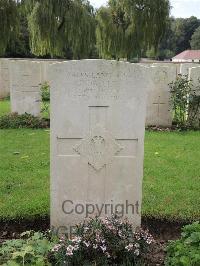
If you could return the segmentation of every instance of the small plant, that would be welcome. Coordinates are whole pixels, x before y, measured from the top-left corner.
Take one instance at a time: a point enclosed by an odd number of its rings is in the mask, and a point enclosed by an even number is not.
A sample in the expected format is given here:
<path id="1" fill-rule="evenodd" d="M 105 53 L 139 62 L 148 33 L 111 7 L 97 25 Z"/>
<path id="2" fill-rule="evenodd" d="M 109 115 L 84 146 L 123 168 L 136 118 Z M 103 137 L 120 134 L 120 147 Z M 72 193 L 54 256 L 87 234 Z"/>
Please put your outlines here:
<path id="1" fill-rule="evenodd" d="M 172 108 L 174 112 L 174 123 L 181 127 L 185 127 L 187 123 L 187 117 L 189 109 L 189 96 L 192 90 L 191 84 L 189 80 L 187 75 L 181 76 L 183 75 L 179 75 L 175 81 L 169 84 L 170 87 Z"/>
<path id="2" fill-rule="evenodd" d="M 9 101 L 10 99 L 10 95 L 7 96 L 2 98 L 0 98 L 1 101 Z"/>
<path id="3" fill-rule="evenodd" d="M 22 234 L 20 239 L 10 240 L 9 240 L 2 244 L 2 245 L 0 249 L 0 265 L 9 266 L 20 266 L 31 265 L 46 266 L 51 265 L 48 261 L 48 255 L 54 244 L 52 240 L 46 235 L 42 233 L 38 232 L 29 231 Z"/>
<path id="4" fill-rule="evenodd" d="M 50 87 L 48 83 L 49 82 L 44 82 L 42 85 L 40 90 L 41 92 L 42 103 L 41 110 L 44 116 L 45 117 L 49 118 L 50 116 L 49 106 L 50 98 Z"/>
<path id="5" fill-rule="evenodd" d="M 167 248 L 167 257 L 165 263 L 166 266 L 199 266 L 200 264 L 200 226 L 199 222 L 197 222 L 190 225 L 186 225 L 188 226 L 183 227 L 182 231 L 181 238 L 180 240 L 170 242 L 170 243 Z"/>
<path id="6" fill-rule="evenodd" d="M 178 127 L 185 128 L 198 128 L 200 125 L 200 96 L 197 95 L 200 91 L 200 82 L 199 80 L 199 85 L 195 86 L 194 85 L 192 80 L 189 80 L 187 75 L 179 75 L 175 81 L 169 84 L 170 88 L 171 96 L 171 101 L 172 107 L 174 114 L 174 122 Z"/>
<path id="7" fill-rule="evenodd" d="M 153 241 L 152 236 L 146 231 L 139 229 L 134 231 L 132 224 L 125 220 L 123 221 L 113 216 L 110 218 L 96 218 L 87 220 L 83 223 L 77 226 L 71 239 L 61 238 L 59 243 L 54 246 L 52 250 L 55 260 L 54 265 L 69 265 L 67 266 L 76 265 L 115 265 L 137 265 L 144 257 L 147 252 L 149 246 Z"/>
<path id="8" fill-rule="evenodd" d="M 44 82 L 41 86 L 41 91 L 42 101 L 45 102 L 45 101 L 48 102 L 50 101 L 50 87 L 48 83 L 49 82 Z"/>
<path id="9" fill-rule="evenodd" d="M 200 79 L 198 79 L 198 83 L 197 86 L 194 86 L 193 84 L 193 91 L 191 95 L 190 93 L 189 102 L 189 106 L 188 119 L 188 123 L 189 123 L 191 127 L 196 128 L 200 128 Z"/>
<path id="10" fill-rule="evenodd" d="M 40 128 L 48 128 L 50 123 L 48 119 L 46 119 L 38 117 L 34 117 L 33 115 L 25 113 L 26 114 L 19 115 L 16 113 L 10 113 L 12 114 L 7 114 L 0 117 L 0 129 L 4 129 L 11 128 L 15 129 L 20 128 L 31 128 L 35 129 Z"/>

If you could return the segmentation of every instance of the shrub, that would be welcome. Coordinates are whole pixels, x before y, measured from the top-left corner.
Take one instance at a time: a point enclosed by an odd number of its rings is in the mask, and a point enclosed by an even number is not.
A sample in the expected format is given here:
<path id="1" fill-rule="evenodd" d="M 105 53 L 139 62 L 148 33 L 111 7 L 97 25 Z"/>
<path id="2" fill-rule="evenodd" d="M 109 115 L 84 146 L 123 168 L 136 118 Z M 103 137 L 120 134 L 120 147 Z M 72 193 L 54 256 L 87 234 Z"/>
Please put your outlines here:
<path id="1" fill-rule="evenodd" d="M 46 82 L 45 81 L 42 85 L 40 91 L 41 89 L 41 94 L 42 102 L 41 111 L 44 117 L 49 118 L 50 116 L 49 104 L 50 100 L 50 87 L 48 83 Z"/>
<path id="2" fill-rule="evenodd" d="M 181 239 L 176 241 L 171 241 L 167 248 L 167 257 L 165 263 L 166 266 L 199 266 L 200 264 L 200 226 L 199 222 L 197 222 L 190 225 L 185 226 L 182 230 Z"/>
<path id="3" fill-rule="evenodd" d="M 31 265 L 46 266 L 51 265 L 48 261 L 48 255 L 54 244 L 52 240 L 46 235 L 42 233 L 29 231 L 22 234 L 20 239 L 10 240 L 9 240 L 2 244 L 2 246 L 0 249 L 0 265 L 11 266 Z"/>
<path id="4" fill-rule="evenodd" d="M 38 117 L 34 117 L 33 115 L 25 113 L 26 114 L 19 115 L 16 113 L 10 113 L 12 114 L 7 114 L 0 117 L 0 129 L 4 129 L 13 128 L 13 129 L 20 128 L 31 128 L 35 129 L 40 128 L 48 128 L 50 123 L 49 119 L 46 119 Z"/>
<path id="5" fill-rule="evenodd" d="M 186 126 L 187 120 L 187 114 L 189 110 L 188 101 L 188 97 L 192 90 L 190 80 L 189 82 L 188 77 L 186 74 L 185 76 L 179 75 L 177 79 L 173 82 L 169 84 L 171 89 L 170 91 L 171 93 L 171 100 L 172 106 L 174 113 L 174 121 L 177 125 L 181 127 Z"/>
<path id="6" fill-rule="evenodd" d="M 152 236 L 146 231 L 139 229 L 134 231 L 132 224 L 126 220 L 122 221 L 113 216 L 114 217 L 102 219 L 100 218 L 90 219 L 81 224 L 76 227 L 72 239 L 61 238 L 60 242 L 54 246 L 52 251 L 55 258 L 55 262 L 54 265 L 69 265 L 67 266 L 76 265 L 127 265 L 137 265 L 145 256 L 148 250 L 148 246 L 153 242 Z"/>
<path id="7" fill-rule="evenodd" d="M 198 80 L 198 84 L 197 86 L 193 88 L 193 92 L 194 93 L 190 94 L 189 101 L 188 121 L 189 125 L 194 128 L 200 128 L 200 79 Z"/>
<path id="8" fill-rule="evenodd" d="M 194 128 L 198 128 L 200 125 L 199 116 L 200 118 L 200 96 L 198 96 L 198 92 L 200 91 L 200 82 L 199 80 L 199 85 L 195 86 L 194 85 L 192 80 L 188 80 L 188 76 L 186 75 L 179 75 L 175 81 L 169 84 L 170 88 L 171 96 L 171 101 L 172 107 L 174 114 L 174 119 L 173 117 L 174 122 L 178 127 L 187 128 L 187 127 Z"/>
<path id="9" fill-rule="evenodd" d="M 41 92 L 42 100 L 43 102 L 48 101 L 50 101 L 50 87 L 48 83 L 49 82 L 44 82 L 41 86 Z"/>

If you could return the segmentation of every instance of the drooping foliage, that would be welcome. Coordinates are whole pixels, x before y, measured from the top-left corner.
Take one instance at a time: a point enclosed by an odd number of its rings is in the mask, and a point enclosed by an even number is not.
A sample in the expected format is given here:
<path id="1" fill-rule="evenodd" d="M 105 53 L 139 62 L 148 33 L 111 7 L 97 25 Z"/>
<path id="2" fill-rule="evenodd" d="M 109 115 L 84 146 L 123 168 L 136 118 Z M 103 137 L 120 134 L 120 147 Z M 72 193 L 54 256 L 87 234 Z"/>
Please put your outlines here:
<path id="1" fill-rule="evenodd" d="M 10 55 L 19 55 L 30 56 L 32 55 L 49 57 L 82 58 L 95 56 L 96 46 L 101 57 L 108 58 L 118 58 L 123 57 L 128 59 L 136 55 L 140 56 L 141 52 L 146 50 L 149 47 L 157 47 L 164 33 L 166 26 L 169 13 L 169 0 L 159 0 L 159 2 L 154 0 L 110 0 L 107 8 L 103 7 L 95 14 L 93 8 L 87 0 L 4 0 L 0 0 L 0 53 Z M 15 34 L 18 28 L 19 33 L 16 38 Z"/>
<path id="2" fill-rule="evenodd" d="M 18 1 L 12 0 L 0 0 L 0 55 L 3 55 L 9 42 L 13 35 L 14 35 L 17 33 L 18 25 L 18 16 L 17 7 Z"/>
<path id="3" fill-rule="evenodd" d="M 30 44 L 33 55 L 44 55 L 48 54 L 52 55 L 63 56 L 66 49 L 71 48 L 74 58 L 83 58 L 89 54 L 95 42 L 95 21 L 93 9 L 90 5 L 88 1 L 78 0 L 24 0 L 25 9 L 28 16 L 28 24 L 30 35 Z"/>
<path id="4" fill-rule="evenodd" d="M 96 31 L 97 41 L 97 45 L 99 50 L 100 56 L 107 58 L 121 58 L 119 57 L 129 58 L 140 54 L 143 48 L 153 46 L 157 48 L 159 42 L 163 36 L 169 15 L 170 6 L 168 0 L 161 0 L 157 1 L 153 0 L 110 0 L 107 7 L 100 8 L 97 14 L 97 27 Z"/>

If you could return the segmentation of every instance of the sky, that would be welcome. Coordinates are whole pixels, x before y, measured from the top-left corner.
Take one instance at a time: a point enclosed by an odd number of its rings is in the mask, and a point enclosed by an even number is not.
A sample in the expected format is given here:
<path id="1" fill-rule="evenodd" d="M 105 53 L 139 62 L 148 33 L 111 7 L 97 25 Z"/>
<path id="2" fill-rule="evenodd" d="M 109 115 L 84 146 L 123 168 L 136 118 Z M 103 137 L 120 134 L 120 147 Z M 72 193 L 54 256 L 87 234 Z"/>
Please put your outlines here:
<path id="1" fill-rule="evenodd" d="M 196 16 L 196 17 L 200 18 L 200 0 L 170 0 L 172 8 L 171 11 L 171 15 L 173 15 L 175 17 L 182 17 L 184 18 L 192 16 Z M 93 6 L 97 8 L 101 6 L 102 5 L 106 5 L 107 0 L 90 0 L 90 2 Z"/>

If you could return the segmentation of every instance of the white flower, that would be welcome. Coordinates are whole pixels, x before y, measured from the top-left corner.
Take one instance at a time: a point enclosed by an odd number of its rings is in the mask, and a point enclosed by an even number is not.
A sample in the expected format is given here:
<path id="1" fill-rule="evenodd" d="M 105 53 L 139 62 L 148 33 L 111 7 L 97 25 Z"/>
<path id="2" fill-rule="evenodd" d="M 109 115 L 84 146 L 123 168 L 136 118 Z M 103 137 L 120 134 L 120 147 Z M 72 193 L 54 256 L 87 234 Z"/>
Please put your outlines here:
<path id="1" fill-rule="evenodd" d="M 72 242 L 80 243 L 82 239 L 80 238 L 82 237 L 76 237 L 72 239 Z"/>
<path id="2" fill-rule="evenodd" d="M 57 252 L 61 247 L 62 246 L 58 244 L 54 246 L 52 250 L 52 252 Z"/>
<path id="3" fill-rule="evenodd" d="M 118 233 L 118 234 L 121 238 L 123 235 L 121 230 L 119 230 Z"/>
<path id="4" fill-rule="evenodd" d="M 108 259 L 109 258 L 111 257 L 109 253 L 108 252 L 105 253 Z"/>
<path id="5" fill-rule="evenodd" d="M 146 242 L 148 243 L 146 244 L 151 244 L 153 241 L 153 239 L 149 237 L 150 238 L 147 238 Z"/>
<path id="6" fill-rule="evenodd" d="M 69 245 L 67 248 L 67 250 L 66 255 L 69 256 L 73 256 L 73 252 L 74 248 L 72 245 Z"/>
<path id="7" fill-rule="evenodd" d="M 133 244 L 130 243 L 129 245 L 124 248 L 128 251 L 129 251 L 133 249 Z"/>
<path id="8" fill-rule="evenodd" d="M 105 247 L 107 246 L 100 246 L 101 250 L 104 252 L 105 252 L 107 248 Z"/>
<path id="9" fill-rule="evenodd" d="M 135 246 L 135 248 L 139 248 L 141 246 L 137 243 L 133 246 Z"/>
<path id="10" fill-rule="evenodd" d="M 93 248 L 96 249 L 98 248 L 98 245 L 97 244 L 93 244 Z"/>
<path id="11" fill-rule="evenodd" d="M 138 256 L 139 256 L 140 252 L 139 253 L 139 249 L 136 249 L 134 252 L 135 255 Z"/>
<path id="12" fill-rule="evenodd" d="M 73 252 L 71 251 L 67 251 L 66 254 L 68 256 L 73 256 Z"/>
<path id="13" fill-rule="evenodd" d="M 79 249 L 79 246 L 77 245 L 75 245 L 74 248 L 75 251 Z"/>
<path id="14" fill-rule="evenodd" d="M 84 241 L 82 242 L 87 246 L 85 247 L 89 247 L 90 246 L 90 242 Z"/>

